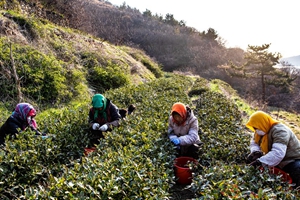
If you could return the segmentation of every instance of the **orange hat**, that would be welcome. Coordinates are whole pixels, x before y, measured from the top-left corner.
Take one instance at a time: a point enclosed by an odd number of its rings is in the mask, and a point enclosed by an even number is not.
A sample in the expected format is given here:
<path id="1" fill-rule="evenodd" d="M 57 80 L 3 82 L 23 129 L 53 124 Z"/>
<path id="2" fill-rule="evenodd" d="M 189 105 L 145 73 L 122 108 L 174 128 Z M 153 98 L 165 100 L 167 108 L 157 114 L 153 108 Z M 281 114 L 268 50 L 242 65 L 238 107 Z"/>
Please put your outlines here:
<path id="1" fill-rule="evenodd" d="M 186 106 L 182 103 L 178 102 L 174 104 L 173 104 L 171 112 L 172 115 L 174 111 L 175 112 L 179 114 L 184 120 L 185 121 L 187 117 L 187 111 Z"/>

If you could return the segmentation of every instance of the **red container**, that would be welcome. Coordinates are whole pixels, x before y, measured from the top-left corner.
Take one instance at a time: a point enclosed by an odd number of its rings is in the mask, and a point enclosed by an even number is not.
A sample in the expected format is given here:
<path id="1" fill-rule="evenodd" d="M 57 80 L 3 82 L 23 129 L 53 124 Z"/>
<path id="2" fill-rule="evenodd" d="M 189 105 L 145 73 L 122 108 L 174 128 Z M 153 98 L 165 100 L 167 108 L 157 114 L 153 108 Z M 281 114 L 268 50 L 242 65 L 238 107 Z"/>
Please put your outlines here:
<path id="1" fill-rule="evenodd" d="M 84 151 L 85 156 L 86 156 L 90 153 L 94 152 L 96 149 L 96 147 L 91 147 L 93 148 L 85 148 Z"/>
<path id="2" fill-rule="evenodd" d="M 197 162 L 194 158 L 188 157 L 179 157 L 174 160 L 174 170 L 176 179 L 178 184 L 182 184 L 187 185 L 192 183 L 192 173 L 189 167 L 189 163 L 192 163 L 197 164 Z"/>
<path id="3" fill-rule="evenodd" d="M 292 183 L 292 179 L 289 174 L 278 168 L 274 167 L 269 167 L 269 170 L 271 174 L 280 175 L 282 175 L 282 181 L 287 182 L 290 184 Z"/>

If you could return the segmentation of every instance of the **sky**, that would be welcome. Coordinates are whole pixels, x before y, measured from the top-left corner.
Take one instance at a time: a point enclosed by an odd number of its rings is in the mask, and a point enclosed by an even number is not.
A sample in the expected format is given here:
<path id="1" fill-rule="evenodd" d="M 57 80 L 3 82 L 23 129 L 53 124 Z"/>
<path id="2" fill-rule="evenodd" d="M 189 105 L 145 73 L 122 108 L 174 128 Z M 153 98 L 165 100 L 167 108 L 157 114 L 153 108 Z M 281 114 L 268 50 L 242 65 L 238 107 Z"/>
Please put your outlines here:
<path id="1" fill-rule="evenodd" d="M 124 3 L 132 8 L 136 8 L 142 13 L 147 9 L 151 11 L 153 15 L 157 14 L 165 17 L 166 14 L 172 14 L 177 21 L 183 20 L 187 26 L 192 27 L 201 32 L 213 28 L 224 41 L 227 48 L 234 47 L 238 47 L 246 50 L 249 45 L 255 45 L 260 46 L 263 44 L 270 44 L 269 52 L 281 54 L 283 58 L 291 57 L 300 55 L 300 8 L 298 5 L 298 0 L 107 0 L 118 7 Z"/>

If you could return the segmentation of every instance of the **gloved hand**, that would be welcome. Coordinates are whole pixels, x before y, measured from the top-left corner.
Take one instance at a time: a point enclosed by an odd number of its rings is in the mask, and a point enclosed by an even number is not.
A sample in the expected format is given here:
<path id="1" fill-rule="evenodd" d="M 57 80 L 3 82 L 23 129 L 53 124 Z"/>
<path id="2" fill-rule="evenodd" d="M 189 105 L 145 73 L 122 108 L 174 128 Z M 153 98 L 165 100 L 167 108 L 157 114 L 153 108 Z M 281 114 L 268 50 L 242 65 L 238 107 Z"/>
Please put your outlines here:
<path id="1" fill-rule="evenodd" d="M 260 151 L 255 151 L 253 152 L 247 156 L 246 161 L 247 164 L 249 164 L 256 160 L 262 156 L 263 156 L 263 153 Z"/>
<path id="2" fill-rule="evenodd" d="M 254 161 L 249 164 L 250 165 L 252 165 L 254 167 L 261 166 L 262 164 L 258 159 Z"/>
<path id="3" fill-rule="evenodd" d="M 98 130 L 100 127 L 101 126 L 97 123 L 94 123 L 92 126 L 93 131 L 94 130 Z"/>
<path id="4" fill-rule="evenodd" d="M 50 136 L 44 135 L 41 136 L 43 140 L 48 138 Z"/>
<path id="5" fill-rule="evenodd" d="M 174 145 L 179 145 L 180 143 L 180 139 L 179 141 L 178 137 L 174 138 L 172 138 L 171 141 Z"/>
<path id="6" fill-rule="evenodd" d="M 106 131 L 107 131 L 108 127 L 109 126 L 105 124 L 103 125 L 98 129 L 103 132 Z"/>

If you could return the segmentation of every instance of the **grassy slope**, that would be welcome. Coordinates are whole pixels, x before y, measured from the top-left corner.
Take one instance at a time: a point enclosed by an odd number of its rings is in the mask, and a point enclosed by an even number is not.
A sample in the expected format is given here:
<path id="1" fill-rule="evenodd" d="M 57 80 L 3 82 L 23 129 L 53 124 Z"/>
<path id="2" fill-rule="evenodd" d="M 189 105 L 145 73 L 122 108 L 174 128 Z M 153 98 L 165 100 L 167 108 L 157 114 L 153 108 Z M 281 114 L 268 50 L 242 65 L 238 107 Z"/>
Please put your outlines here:
<path id="1" fill-rule="evenodd" d="M 72 71 L 76 70 L 84 77 L 94 63 L 103 68 L 109 65 L 116 66 L 129 75 L 131 84 L 138 84 L 153 80 L 160 75 L 160 66 L 140 50 L 127 47 L 115 46 L 101 40 L 101 38 L 97 38 L 79 31 L 55 25 L 46 20 L 20 14 L 10 11 L 0 10 L 1 30 L 1 44 L 5 47 L 11 43 L 13 48 L 14 57 L 16 65 L 20 62 L 21 54 L 17 50 L 22 48 L 29 53 L 35 51 L 44 55 L 46 59 L 50 58 L 65 68 L 65 70 Z M 80 99 L 83 96 L 87 96 L 86 90 L 91 86 L 86 84 L 86 80 L 82 80 L 81 95 L 76 97 Z M 6 57 L 4 66 L 9 64 L 10 60 L 9 56 L 4 54 L 1 56 Z M 29 66 L 34 63 L 25 63 Z"/>
<path id="2" fill-rule="evenodd" d="M 210 84 L 211 89 L 214 91 L 221 93 L 228 98 L 229 101 L 233 101 L 239 108 L 243 114 L 243 121 L 245 122 L 247 121 L 249 116 L 254 112 L 262 108 L 257 107 L 254 107 L 246 101 L 244 99 L 240 98 L 236 92 L 231 86 L 224 82 L 220 80 L 212 80 Z M 292 113 L 282 110 L 274 108 L 267 108 L 267 112 L 271 114 L 274 118 L 279 120 L 284 123 L 291 128 L 298 137 L 300 140 L 300 118 L 299 114 Z"/>

